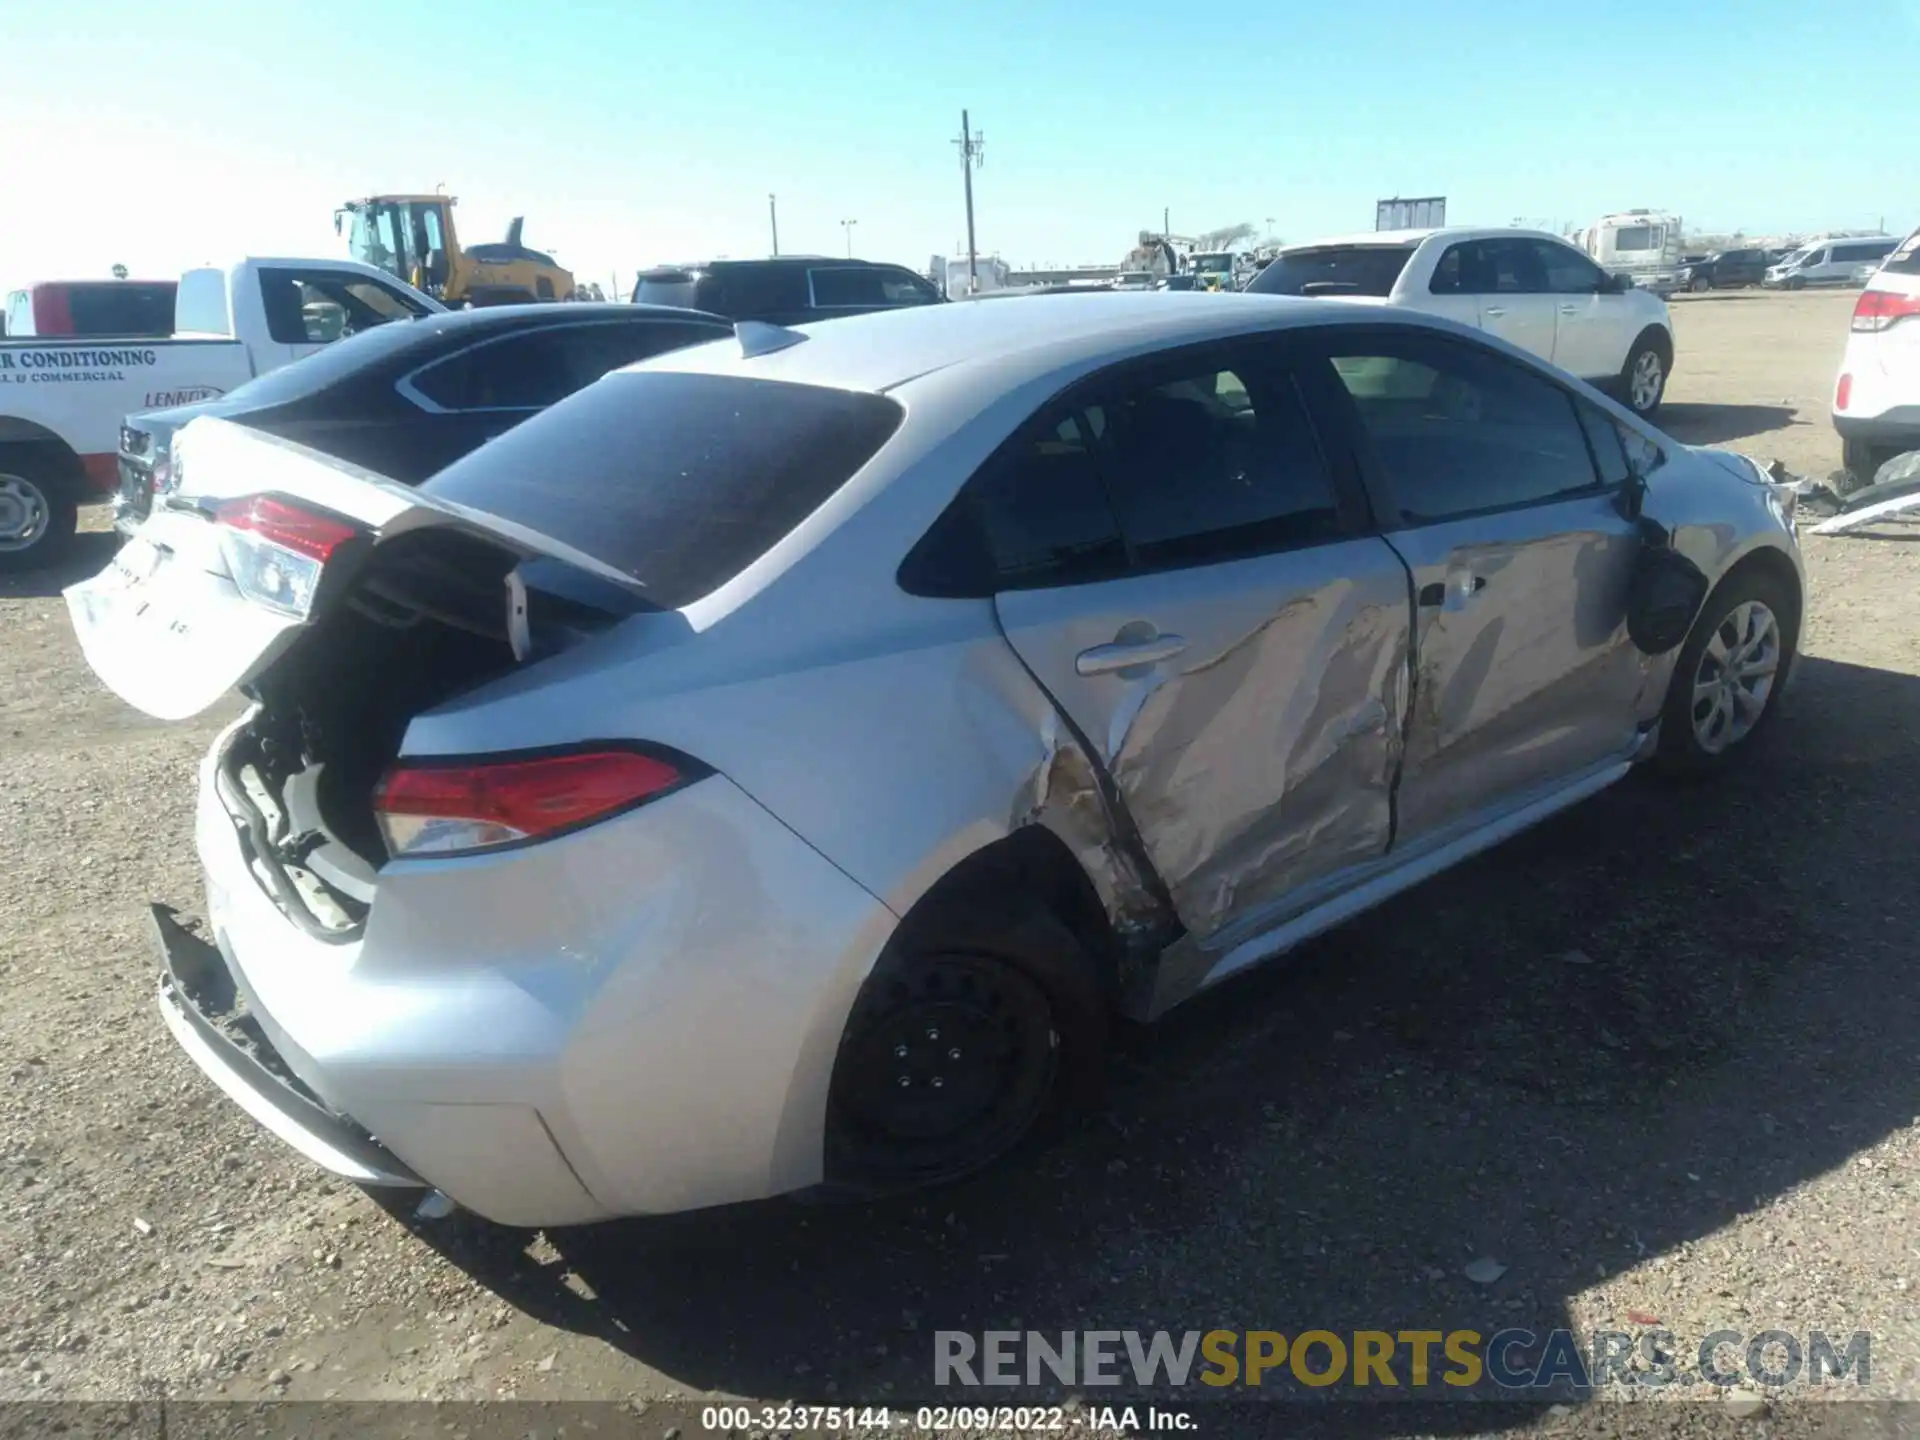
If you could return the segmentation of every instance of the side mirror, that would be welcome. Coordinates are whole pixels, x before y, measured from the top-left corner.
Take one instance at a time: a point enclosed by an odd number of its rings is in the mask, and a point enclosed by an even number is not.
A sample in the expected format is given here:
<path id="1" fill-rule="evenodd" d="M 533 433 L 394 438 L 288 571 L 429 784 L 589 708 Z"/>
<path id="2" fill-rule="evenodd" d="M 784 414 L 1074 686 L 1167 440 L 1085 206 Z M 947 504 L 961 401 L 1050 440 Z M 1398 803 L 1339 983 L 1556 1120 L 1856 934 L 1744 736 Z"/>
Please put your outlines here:
<path id="1" fill-rule="evenodd" d="M 444 249 L 431 249 L 427 252 L 425 269 L 429 282 L 436 286 L 442 286 L 447 282 L 449 266 L 447 255 Z"/>

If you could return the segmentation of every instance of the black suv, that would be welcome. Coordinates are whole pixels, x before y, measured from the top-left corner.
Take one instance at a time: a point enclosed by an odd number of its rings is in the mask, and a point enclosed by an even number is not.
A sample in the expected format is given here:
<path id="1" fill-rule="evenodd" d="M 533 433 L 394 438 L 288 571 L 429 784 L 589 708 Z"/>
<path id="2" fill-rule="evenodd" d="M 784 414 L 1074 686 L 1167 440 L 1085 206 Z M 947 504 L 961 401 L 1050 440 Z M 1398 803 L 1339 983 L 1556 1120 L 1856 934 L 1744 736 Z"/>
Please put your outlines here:
<path id="1" fill-rule="evenodd" d="M 1719 252 L 1681 267 L 1679 282 L 1681 288 L 1696 292 L 1719 288 L 1760 285 L 1770 264 L 1769 252 L 1761 249 L 1737 249 Z"/>
<path id="2" fill-rule="evenodd" d="M 905 267 L 861 260 L 806 256 L 785 256 L 758 260 L 719 260 L 697 265 L 661 267 L 639 273 L 632 299 L 635 304 L 662 305 L 693 309 L 736 321 L 749 320 L 781 325 L 794 325 L 836 317 L 945 302 L 932 283 Z"/>

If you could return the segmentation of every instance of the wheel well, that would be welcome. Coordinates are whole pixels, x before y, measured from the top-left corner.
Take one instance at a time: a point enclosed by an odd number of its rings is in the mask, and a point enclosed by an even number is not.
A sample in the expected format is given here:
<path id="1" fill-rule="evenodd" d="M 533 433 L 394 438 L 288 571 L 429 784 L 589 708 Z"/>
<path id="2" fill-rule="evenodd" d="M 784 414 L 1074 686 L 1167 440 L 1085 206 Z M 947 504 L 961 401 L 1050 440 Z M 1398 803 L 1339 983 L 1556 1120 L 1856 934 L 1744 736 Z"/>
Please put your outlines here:
<path id="1" fill-rule="evenodd" d="M 1638 350 L 1642 344 L 1650 340 L 1662 357 L 1663 366 L 1670 366 L 1673 355 L 1672 335 L 1663 327 L 1655 323 L 1646 327 L 1636 338 L 1629 351 L 1629 357 Z"/>
<path id="2" fill-rule="evenodd" d="M 17 464 L 32 464 L 37 461 L 41 473 L 76 486 L 84 479 L 84 468 L 78 454 L 54 432 L 33 422 L 13 417 L 0 416 L 0 465 L 10 458 Z"/>
<path id="3" fill-rule="evenodd" d="M 1804 605 L 1800 576 L 1789 558 L 1780 550 L 1770 545 L 1763 545 L 1744 556 L 1724 573 L 1711 594 L 1716 595 L 1737 579 L 1752 574 L 1763 574 L 1779 583 L 1793 603 L 1791 626 L 1796 649 Z"/>
<path id="4" fill-rule="evenodd" d="M 960 937 L 990 945 L 993 931 L 1037 904 L 1062 923 L 1096 964 L 1101 991 L 1111 999 L 1117 992 L 1121 943 L 1092 883 L 1064 842 L 1049 829 L 1029 824 L 965 857 L 916 900 L 888 942 L 889 956 Z"/>

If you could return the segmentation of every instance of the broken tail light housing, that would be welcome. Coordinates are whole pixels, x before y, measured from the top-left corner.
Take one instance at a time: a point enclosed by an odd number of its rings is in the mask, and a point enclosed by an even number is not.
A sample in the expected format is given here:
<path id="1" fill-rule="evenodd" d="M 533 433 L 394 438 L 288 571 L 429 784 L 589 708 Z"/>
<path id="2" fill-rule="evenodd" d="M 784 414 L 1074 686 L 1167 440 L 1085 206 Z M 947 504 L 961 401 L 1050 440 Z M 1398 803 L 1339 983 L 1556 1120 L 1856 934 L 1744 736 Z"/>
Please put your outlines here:
<path id="1" fill-rule="evenodd" d="M 567 751 L 452 760 L 402 760 L 392 765 L 375 790 L 374 811 L 389 853 L 393 858 L 447 858 L 531 844 L 597 824 L 676 791 L 711 773 L 707 766 L 663 747 L 597 744 Z"/>
<path id="2" fill-rule="evenodd" d="M 1856 303 L 1851 322 L 1851 331 L 1863 333 L 1877 333 L 1884 332 L 1903 319 L 1920 316 L 1920 295 L 1907 295 L 1887 291 L 1867 290 L 1862 292 Z"/>
<path id="3" fill-rule="evenodd" d="M 363 534 L 355 524 L 275 495 L 256 495 L 219 502 L 212 507 L 212 518 L 221 528 L 221 543 L 234 584 L 248 600 L 297 619 L 307 619 L 326 563 L 343 546 Z"/>

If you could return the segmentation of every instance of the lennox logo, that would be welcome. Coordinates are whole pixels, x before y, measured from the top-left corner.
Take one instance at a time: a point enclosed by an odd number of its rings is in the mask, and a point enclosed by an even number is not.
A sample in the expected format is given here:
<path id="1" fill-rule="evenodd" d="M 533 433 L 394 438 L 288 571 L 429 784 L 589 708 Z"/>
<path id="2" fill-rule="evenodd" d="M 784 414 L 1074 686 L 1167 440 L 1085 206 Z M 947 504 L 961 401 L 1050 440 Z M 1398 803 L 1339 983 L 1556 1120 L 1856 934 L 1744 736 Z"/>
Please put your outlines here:
<path id="1" fill-rule="evenodd" d="M 145 409 L 165 408 L 196 403 L 219 397 L 225 392 L 217 387 L 201 386 L 183 389 L 147 392 L 140 408 Z"/>

